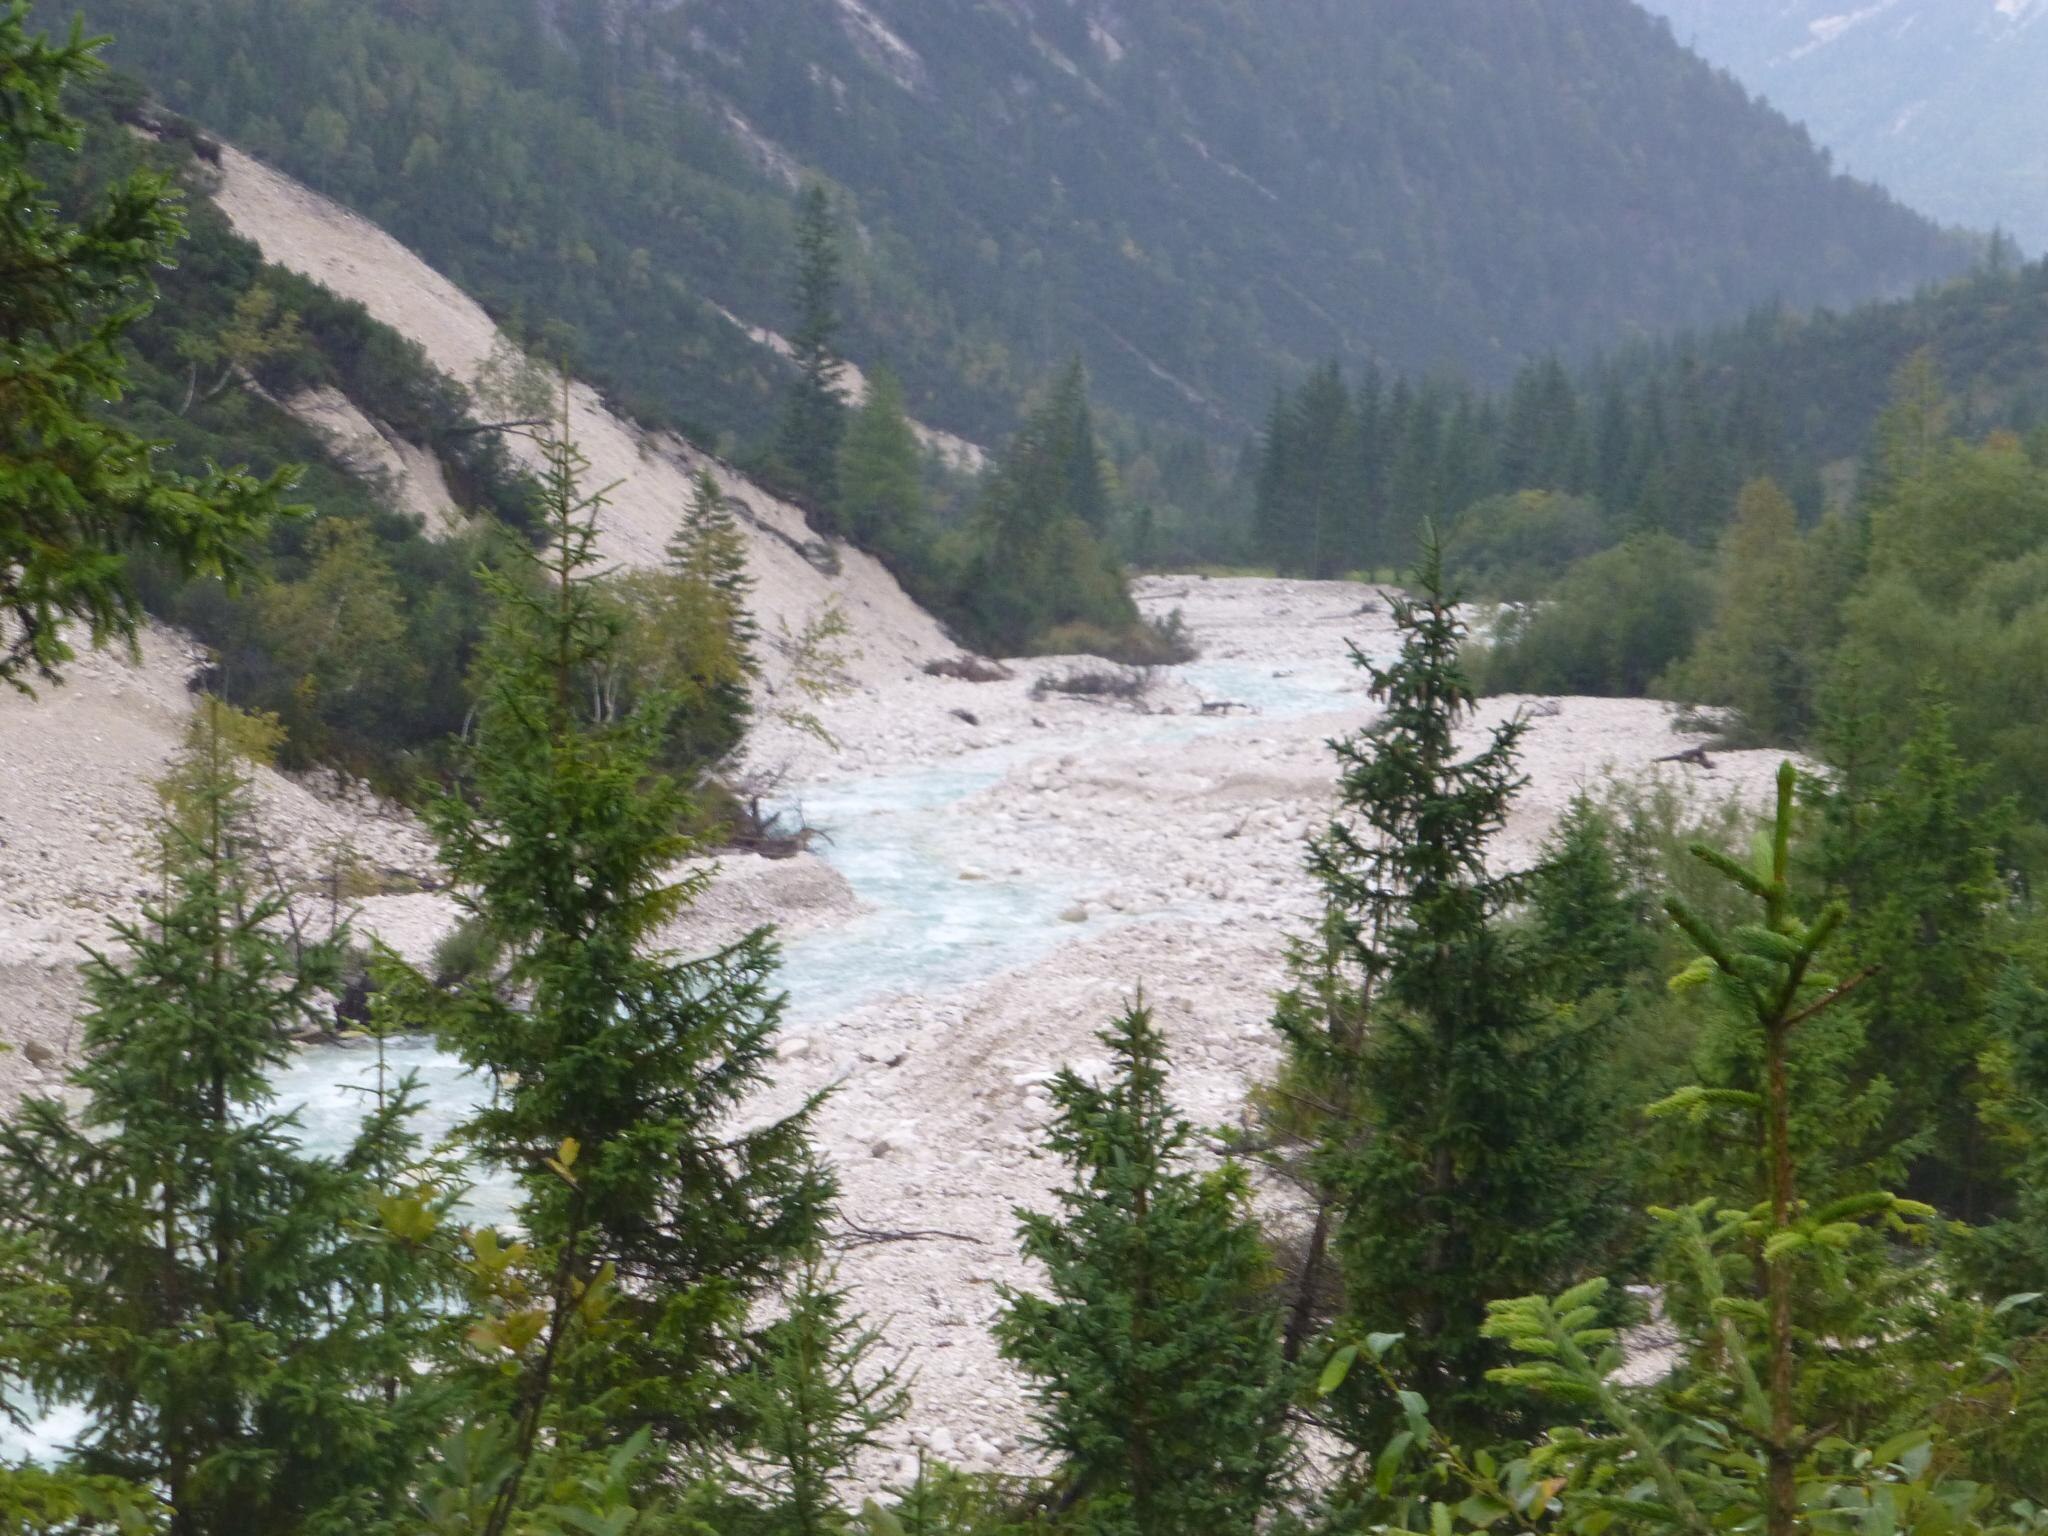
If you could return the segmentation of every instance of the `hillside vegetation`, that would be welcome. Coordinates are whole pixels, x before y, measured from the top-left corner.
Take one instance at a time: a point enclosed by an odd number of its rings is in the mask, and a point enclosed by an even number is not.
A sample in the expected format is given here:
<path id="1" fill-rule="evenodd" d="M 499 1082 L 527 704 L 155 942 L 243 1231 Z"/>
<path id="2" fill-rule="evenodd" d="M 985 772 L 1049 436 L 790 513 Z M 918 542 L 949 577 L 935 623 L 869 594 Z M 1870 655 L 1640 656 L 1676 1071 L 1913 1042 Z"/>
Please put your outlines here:
<path id="1" fill-rule="evenodd" d="M 2033 252 L 2048 248 L 2048 98 L 2037 88 L 2048 66 L 2048 8 L 2038 0 L 1892 0 L 1859 6 L 1816 0 L 1648 0 L 1645 8 L 1668 17 L 1676 36 L 1810 130 L 1849 172 L 1883 184 L 1915 208 L 1982 229 L 2002 228 Z"/>
<path id="2" fill-rule="evenodd" d="M 1801 305 L 1895 293 L 1957 269 L 1967 247 L 1874 191 L 1834 176 L 1804 136 L 1693 58 L 1627 0 L 1237 5 L 1160 0 L 955 7 L 896 0 L 656 5 L 634 0 L 437 0 L 405 5 L 176 1 L 97 0 L 90 15 L 121 36 L 113 56 L 180 109 L 387 226 L 515 325 L 547 338 L 642 419 L 757 436 L 773 408 L 782 366 L 723 316 L 787 328 L 785 268 L 793 184 L 816 175 L 843 189 L 863 235 L 851 275 L 847 353 L 898 368 L 914 415 L 977 437 L 1007 432 L 1022 397 L 1077 349 L 1118 411 L 1233 434 L 1256 419 L 1272 386 L 1327 354 L 1407 371 L 1453 368 L 1498 381 L 1534 353 L 1588 350 L 1629 332 L 1723 319 L 1773 296 Z"/>

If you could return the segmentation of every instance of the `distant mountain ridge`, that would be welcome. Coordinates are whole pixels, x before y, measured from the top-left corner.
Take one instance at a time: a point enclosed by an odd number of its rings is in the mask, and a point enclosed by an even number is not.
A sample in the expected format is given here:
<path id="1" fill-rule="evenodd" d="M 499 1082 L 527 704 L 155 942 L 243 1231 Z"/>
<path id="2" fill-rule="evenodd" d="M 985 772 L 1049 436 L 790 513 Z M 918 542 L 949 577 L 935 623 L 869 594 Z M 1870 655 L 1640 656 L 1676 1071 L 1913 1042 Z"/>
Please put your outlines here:
<path id="1" fill-rule="evenodd" d="M 1106 401 L 1128 417 L 1236 436 L 1261 417 L 1273 387 L 1321 358 L 1502 382 L 1528 357 L 1730 318 L 1768 299 L 1804 307 L 1902 293 L 1967 266 L 1973 247 L 1872 190 L 1831 174 L 1805 137 L 1692 56 L 1627 0 L 979 0 L 295 0 L 98 0 L 91 18 L 118 34 L 113 57 L 199 121 L 349 203 L 423 252 L 513 326 L 567 353 L 640 417 L 749 438 L 768 420 L 785 367 L 744 328 L 784 326 L 790 190 L 813 175 L 836 184 L 855 229 L 846 343 L 857 361 L 895 365 L 920 419 L 987 442 L 1009 429 L 1021 396 L 1079 351 Z"/>
<path id="2" fill-rule="evenodd" d="M 1675 35 L 1806 127 L 1855 175 L 1873 178 L 1913 206 L 1943 220 L 2008 231 L 2033 253 L 2048 249 L 2048 0 L 1642 0 L 1647 8 L 1669 19 Z"/>

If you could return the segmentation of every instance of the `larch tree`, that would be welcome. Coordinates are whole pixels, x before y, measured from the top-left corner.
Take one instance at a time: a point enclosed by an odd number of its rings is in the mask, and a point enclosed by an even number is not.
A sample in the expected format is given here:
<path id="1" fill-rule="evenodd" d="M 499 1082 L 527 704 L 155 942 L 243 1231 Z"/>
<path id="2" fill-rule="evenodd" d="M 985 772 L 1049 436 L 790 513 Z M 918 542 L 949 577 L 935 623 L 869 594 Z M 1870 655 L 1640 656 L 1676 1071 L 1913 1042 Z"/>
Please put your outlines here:
<path id="1" fill-rule="evenodd" d="M 1820 653 L 1801 631 L 1812 623 L 1800 595 L 1805 584 L 1804 550 L 1795 507 L 1774 483 L 1761 479 L 1743 487 L 1720 545 L 1714 619 L 1676 672 L 1675 682 L 1686 697 L 1737 710 L 1746 729 L 1761 739 L 1782 742 L 1795 738 L 1813 723 Z"/>
<path id="2" fill-rule="evenodd" d="M 929 533 L 922 473 L 923 454 L 905 411 L 902 385 L 888 369 L 877 369 L 870 379 L 868 395 L 852 416 L 840 449 L 838 467 L 841 515 L 847 534 L 856 544 L 896 559 L 922 558 Z"/>

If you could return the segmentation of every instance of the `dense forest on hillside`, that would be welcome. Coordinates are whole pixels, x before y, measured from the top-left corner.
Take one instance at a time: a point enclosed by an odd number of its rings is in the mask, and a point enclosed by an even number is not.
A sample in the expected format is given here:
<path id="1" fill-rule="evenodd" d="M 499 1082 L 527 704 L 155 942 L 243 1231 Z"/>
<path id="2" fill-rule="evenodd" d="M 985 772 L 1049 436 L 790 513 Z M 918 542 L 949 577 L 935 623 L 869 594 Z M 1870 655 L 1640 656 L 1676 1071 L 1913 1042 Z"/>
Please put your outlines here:
<path id="1" fill-rule="evenodd" d="M 1136 498 L 1154 496 L 1179 558 L 1245 559 L 1318 575 L 1387 568 L 1411 557 L 1420 530 L 1432 521 L 1447 531 L 1452 568 L 1490 597 L 1528 598 L 1538 577 L 1633 532 L 1659 531 L 1700 548 L 1713 543 L 1730 518 L 1740 486 L 1762 475 L 1776 479 L 1811 523 L 1867 473 L 1900 368 L 1915 362 L 1963 435 L 1999 429 L 2028 433 L 2048 419 L 2048 263 L 1993 266 L 1907 300 L 1802 316 L 1771 307 L 1740 325 L 1623 348 L 1601 364 L 1575 372 L 1554 359 L 1528 367 L 1498 395 L 1453 384 L 1390 380 L 1372 369 L 1352 378 L 1330 363 L 1281 393 L 1242 465 L 1136 448 L 1124 464 Z"/>
<path id="2" fill-rule="evenodd" d="M 1409 373 L 1448 368 L 1498 382 L 1532 354 L 1587 351 L 1631 330 L 1719 320 L 1773 296 L 1801 305 L 1894 293 L 1957 269 L 1968 248 L 1871 190 L 1832 176 L 1803 136 L 1701 65 L 1626 0 L 1335 7 L 1288 0 L 1284 17 L 1219 5 L 848 6 L 833 0 L 672 8 L 604 0 L 545 6 L 446 0 L 412 6 L 181 0 L 172 26 L 157 0 L 100 0 L 91 17 L 121 36 L 114 57 L 180 109 L 388 226 L 512 323 L 554 343 L 642 419 L 759 437 L 782 371 L 719 311 L 782 330 L 791 321 L 779 275 L 793 180 L 816 173 L 839 184 L 862 235 L 850 273 L 848 354 L 900 372 L 913 415 L 988 440 L 1011 429 L 1021 399 L 1079 348 L 1108 404 L 1136 418 L 1233 433 L 1255 422 L 1271 386 L 1331 353 Z"/>

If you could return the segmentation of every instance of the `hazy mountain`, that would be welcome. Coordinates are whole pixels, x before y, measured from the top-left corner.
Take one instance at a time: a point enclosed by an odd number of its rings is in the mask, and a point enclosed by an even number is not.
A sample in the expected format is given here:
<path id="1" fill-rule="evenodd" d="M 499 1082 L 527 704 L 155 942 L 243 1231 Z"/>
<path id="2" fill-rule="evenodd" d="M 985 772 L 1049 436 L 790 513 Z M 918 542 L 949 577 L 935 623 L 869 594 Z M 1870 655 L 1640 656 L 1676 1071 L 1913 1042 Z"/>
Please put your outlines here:
<path id="1" fill-rule="evenodd" d="M 1946 221 L 2006 229 L 2035 251 L 2048 245 L 2048 0 L 1643 0 L 1649 9 L 1669 17 L 1676 35 L 1810 129 L 1850 172 L 1877 180 L 1912 205 Z"/>
<path id="2" fill-rule="evenodd" d="M 984 0 L 586 0 L 98 0 L 93 19 L 120 34 L 114 57 L 205 124 L 339 196 L 414 244 L 510 320 L 540 327 L 638 412 L 746 435 L 759 430 L 782 368 L 726 317 L 773 328 L 784 321 L 791 188 L 820 174 L 842 188 L 861 235 L 852 275 L 850 349 L 906 373 L 914 411 L 934 424 L 990 437 L 1009 425 L 1017 398 L 1073 351 L 1087 358 L 1104 398 L 1134 415 L 1237 432 L 1261 413 L 1274 384 L 1324 356 L 1501 379 L 1531 353 L 1589 351 L 1624 336 L 1710 322 L 1774 297 L 1801 306 L 1900 292 L 1965 264 L 1964 242 L 1827 168 L 1806 137 L 1691 55 L 1627 0 Z"/>

